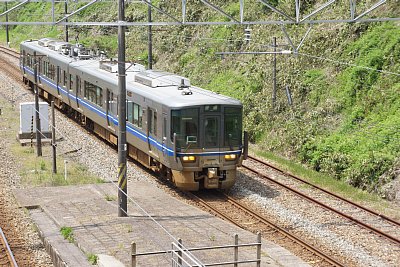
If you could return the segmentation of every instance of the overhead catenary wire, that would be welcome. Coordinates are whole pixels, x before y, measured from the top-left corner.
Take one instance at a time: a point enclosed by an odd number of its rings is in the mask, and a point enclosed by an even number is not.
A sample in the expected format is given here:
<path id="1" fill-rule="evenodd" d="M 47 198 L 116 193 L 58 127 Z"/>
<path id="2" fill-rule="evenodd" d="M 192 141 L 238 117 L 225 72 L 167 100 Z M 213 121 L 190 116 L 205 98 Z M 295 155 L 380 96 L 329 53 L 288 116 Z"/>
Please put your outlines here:
<path id="1" fill-rule="evenodd" d="M 291 54 L 295 56 L 298 55 L 302 56 L 330 62 L 341 65 L 344 65 L 352 67 L 356 67 L 372 71 L 376 71 L 383 74 L 399 76 L 400 78 L 400 73 L 392 71 L 382 70 L 366 66 L 364 66 L 348 62 L 341 61 L 336 59 L 333 59 L 318 55 L 314 55 L 300 52 L 293 51 L 289 54 Z M 232 42 L 243 42 L 243 39 L 229 39 L 219 38 L 201 37 L 197 36 L 177 35 L 167 35 L 170 37 L 175 37 L 189 39 L 194 40 L 215 41 L 215 42 L 219 41 Z M 265 43 L 252 42 L 253 45 L 257 45 L 261 47 L 266 47 L 273 48 L 273 45 L 263 44 Z M 283 45 L 279 45 L 276 47 L 287 47 L 289 44 L 284 44 Z M 286 51 L 286 49 L 277 49 L 278 52 L 282 52 Z M 289 53 L 283 53 L 288 55 Z"/>

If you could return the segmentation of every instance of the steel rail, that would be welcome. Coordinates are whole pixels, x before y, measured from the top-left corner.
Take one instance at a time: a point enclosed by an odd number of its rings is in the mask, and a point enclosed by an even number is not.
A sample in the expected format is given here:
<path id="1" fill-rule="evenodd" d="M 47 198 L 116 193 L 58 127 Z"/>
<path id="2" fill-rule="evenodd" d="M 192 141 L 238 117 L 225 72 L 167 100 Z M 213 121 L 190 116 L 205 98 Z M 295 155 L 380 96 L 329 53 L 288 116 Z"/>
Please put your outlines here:
<path id="1" fill-rule="evenodd" d="M 258 175 L 263 178 L 280 186 L 298 195 L 303 198 L 304 198 L 313 203 L 315 203 L 319 205 L 327 210 L 331 211 L 360 225 L 369 230 L 374 232 L 379 235 L 384 237 L 399 245 L 400 244 L 400 240 L 386 233 L 367 224 L 353 217 L 342 212 L 323 203 L 317 200 L 312 198 L 305 194 L 282 183 L 271 178 L 265 175 L 260 172 L 249 167 L 244 165 L 242 165 L 242 167 Z"/>
<path id="2" fill-rule="evenodd" d="M 363 210 L 369 213 L 388 221 L 395 225 L 400 226 L 400 222 L 397 221 L 391 218 L 384 215 L 378 213 L 372 210 L 358 204 L 350 200 L 344 198 L 338 195 L 318 186 L 311 183 L 301 178 L 281 169 L 277 167 L 266 162 L 256 158 L 249 155 L 248 158 L 257 162 L 265 165 L 281 173 L 286 176 L 288 176 L 307 185 L 324 192 L 325 193 L 338 199 Z"/>
<path id="3" fill-rule="evenodd" d="M 7 256 L 11 265 L 11 267 L 18 267 L 18 265 L 15 259 L 10 247 L 6 238 L 3 232 L 1 226 L 0 229 L 1 242 L 6 249 Z"/>
<path id="4" fill-rule="evenodd" d="M 0 46 L 0 51 L 4 52 L 6 54 L 15 58 L 18 58 L 18 60 L 20 56 L 18 52 L 3 46 Z"/>
<path id="5" fill-rule="evenodd" d="M 346 266 L 327 255 L 323 252 L 294 235 L 273 223 L 273 222 L 260 215 L 256 212 L 245 206 L 241 204 L 231 197 L 225 194 L 226 193 L 221 193 L 226 200 L 230 203 L 236 207 L 249 214 L 263 223 L 267 225 L 275 230 L 284 236 L 288 238 L 293 242 L 298 244 L 310 252 L 316 255 L 333 266 Z M 221 212 L 217 209 L 213 207 L 200 197 L 193 193 L 190 194 L 199 202 L 205 206 L 210 209 L 221 217 L 241 228 L 244 228 L 238 222 Z"/>

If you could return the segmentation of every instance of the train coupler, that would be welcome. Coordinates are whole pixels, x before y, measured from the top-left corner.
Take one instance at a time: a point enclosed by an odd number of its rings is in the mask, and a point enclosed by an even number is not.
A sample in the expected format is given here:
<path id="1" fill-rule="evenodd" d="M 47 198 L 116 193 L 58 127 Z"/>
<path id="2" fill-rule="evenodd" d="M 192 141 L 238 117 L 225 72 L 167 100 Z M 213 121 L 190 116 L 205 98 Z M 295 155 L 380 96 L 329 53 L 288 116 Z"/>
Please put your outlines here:
<path id="1" fill-rule="evenodd" d="M 216 168 L 208 168 L 206 177 L 205 178 L 204 183 L 204 187 L 208 189 L 217 189 L 219 186 L 219 182 L 218 169 Z"/>

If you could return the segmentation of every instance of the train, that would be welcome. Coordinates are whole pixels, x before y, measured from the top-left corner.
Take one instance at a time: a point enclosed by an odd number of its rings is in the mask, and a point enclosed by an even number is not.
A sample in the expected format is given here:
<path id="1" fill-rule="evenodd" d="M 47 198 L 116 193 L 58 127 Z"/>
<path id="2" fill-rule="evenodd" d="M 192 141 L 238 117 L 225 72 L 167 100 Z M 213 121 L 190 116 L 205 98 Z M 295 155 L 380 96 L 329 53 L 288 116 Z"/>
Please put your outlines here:
<path id="1" fill-rule="evenodd" d="M 194 191 L 201 189 L 228 189 L 233 186 L 237 177 L 237 169 L 246 157 L 248 148 L 246 133 L 243 129 L 243 106 L 238 100 L 191 85 L 189 78 L 162 71 L 147 69 L 142 65 L 126 62 L 126 111 L 127 155 L 146 167 L 157 172 L 183 190 Z M 28 40 L 20 43 L 20 66 L 24 83 L 33 90 L 36 84 L 40 96 L 48 101 L 54 101 L 56 106 L 75 118 L 98 136 L 115 145 L 118 143 L 118 62 L 107 58 L 101 53 L 91 51 L 81 44 L 74 44 L 50 38 L 44 38 L 37 40 Z"/>

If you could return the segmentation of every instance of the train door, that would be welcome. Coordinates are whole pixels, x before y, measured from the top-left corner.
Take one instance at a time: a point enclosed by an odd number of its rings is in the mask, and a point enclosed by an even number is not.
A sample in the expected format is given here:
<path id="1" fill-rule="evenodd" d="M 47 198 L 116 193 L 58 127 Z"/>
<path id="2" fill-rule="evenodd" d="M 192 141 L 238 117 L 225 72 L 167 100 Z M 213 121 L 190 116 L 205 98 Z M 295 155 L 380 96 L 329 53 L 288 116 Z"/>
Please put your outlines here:
<path id="1" fill-rule="evenodd" d="M 153 133 L 152 130 L 152 126 L 154 122 L 153 121 L 153 110 L 149 108 L 147 110 L 147 134 L 148 150 L 151 151 L 152 151 L 151 146 L 151 139 L 150 135 L 154 134 Z"/>
<path id="2" fill-rule="evenodd" d="M 164 158 L 167 156 L 167 133 L 168 135 L 167 126 L 167 122 L 168 122 L 167 118 L 167 114 L 165 113 L 163 113 L 162 133 L 162 151 Z"/>
<path id="3" fill-rule="evenodd" d="M 27 58 L 26 52 L 24 49 L 22 52 L 22 57 L 20 59 L 22 62 L 22 68 L 24 76 L 26 74 L 26 70 L 25 70 Z"/>
<path id="4" fill-rule="evenodd" d="M 81 89 L 80 90 L 81 84 L 81 80 L 79 76 L 80 75 L 76 75 L 76 83 L 75 88 L 76 86 L 75 90 L 76 102 L 78 108 L 80 108 L 80 104 L 79 101 Z"/>
<path id="5" fill-rule="evenodd" d="M 221 117 L 218 115 L 208 115 L 204 116 L 204 126 L 203 131 L 204 141 L 204 146 L 206 149 L 211 148 L 219 148 L 221 140 L 220 135 L 220 129 Z"/>
<path id="6" fill-rule="evenodd" d="M 110 98 L 113 98 L 110 95 L 110 91 L 107 87 L 106 92 L 106 114 L 107 126 L 111 126 L 110 123 L 109 115 L 111 107 L 111 102 Z"/>
<path id="7" fill-rule="evenodd" d="M 60 96 L 60 92 L 59 88 L 61 80 L 61 70 L 59 66 L 57 66 L 56 73 L 56 84 L 57 88 L 56 88 L 58 96 Z"/>

